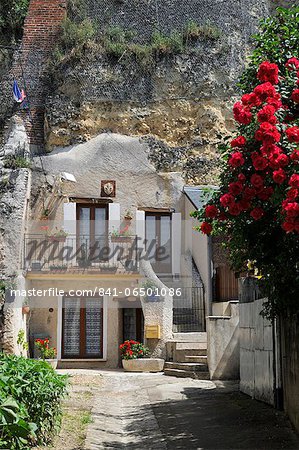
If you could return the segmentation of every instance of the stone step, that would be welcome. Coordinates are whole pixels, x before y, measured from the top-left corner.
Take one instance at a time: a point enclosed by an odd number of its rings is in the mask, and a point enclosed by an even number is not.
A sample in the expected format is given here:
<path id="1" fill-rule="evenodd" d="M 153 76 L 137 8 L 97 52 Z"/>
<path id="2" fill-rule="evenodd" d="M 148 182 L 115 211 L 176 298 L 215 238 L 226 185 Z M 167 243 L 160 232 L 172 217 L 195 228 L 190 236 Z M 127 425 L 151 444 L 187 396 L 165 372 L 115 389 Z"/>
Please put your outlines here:
<path id="1" fill-rule="evenodd" d="M 185 378 L 189 377 L 190 378 L 205 380 L 209 380 L 210 379 L 209 372 L 207 371 L 203 372 L 197 371 L 195 372 L 177 369 L 165 369 L 164 371 L 164 375 Z"/>
<path id="2" fill-rule="evenodd" d="M 208 367 L 207 364 L 199 363 L 190 363 L 182 362 L 184 363 L 174 362 L 165 362 L 164 369 L 176 369 L 194 372 L 201 371 L 199 372 L 204 372 L 208 371 Z"/>
<path id="3" fill-rule="evenodd" d="M 207 343 L 205 342 L 176 342 L 175 345 L 175 349 L 178 350 L 206 350 L 207 348 Z"/>
<path id="4" fill-rule="evenodd" d="M 205 355 L 201 356 L 197 355 L 185 355 L 185 361 L 182 362 L 197 363 L 207 364 L 207 356 Z"/>
<path id="5" fill-rule="evenodd" d="M 206 357 L 207 355 L 207 349 L 204 349 L 200 350 L 176 350 L 173 355 L 173 360 L 179 362 L 187 362 L 186 359 L 188 356 L 201 357 Z"/>
<path id="6" fill-rule="evenodd" d="M 182 343 L 207 343 L 207 333 L 205 332 L 190 332 L 182 333 L 176 332 L 178 333 L 173 333 L 173 341 Z"/>

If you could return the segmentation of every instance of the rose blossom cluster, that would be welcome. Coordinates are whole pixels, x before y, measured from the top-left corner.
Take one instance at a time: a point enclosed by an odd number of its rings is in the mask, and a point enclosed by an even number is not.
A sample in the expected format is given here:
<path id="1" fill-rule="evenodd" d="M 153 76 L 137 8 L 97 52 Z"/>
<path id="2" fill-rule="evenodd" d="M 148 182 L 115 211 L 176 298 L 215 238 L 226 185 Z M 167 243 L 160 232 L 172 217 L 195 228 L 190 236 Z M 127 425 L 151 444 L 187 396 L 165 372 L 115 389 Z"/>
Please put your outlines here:
<path id="1" fill-rule="evenodd" d="M 214 220 L 219 221 L 234 219 L 242 214 L 252 221 L 258 221 L 271 212 L 272 216 L 267 216 L 271 220 L 279 220 L 282 227 L 287 233 L 299 233 L 299 175 L 298 171 L 299 155 L 299 128 L 296 124 L 296 117 L 299 117 L 299 59 L 292 57 L 286 63 L 286 69 L 294 75 L 295 82 L 289 100 L 282 99 L 279 89 L 284 80 L 279 74 L 279 69 L 277 65 L 266 61 L 261 64 L 258 70 L 257 77 L 260 83 L 251 92 L 242 96 L 241 100 L 234 105 L 233 109 L 234 117 L 243 133 L 231 141 L 230 145 L 231 149 L 226 168 L 228 174 L 224 188 L 216 201 L 207 205 L 204 213 L 205 219 L 200 228 L 203 233 L 208 234 L 212 232 Z M 291 105 L 292 114 L 288 114 Z"/>

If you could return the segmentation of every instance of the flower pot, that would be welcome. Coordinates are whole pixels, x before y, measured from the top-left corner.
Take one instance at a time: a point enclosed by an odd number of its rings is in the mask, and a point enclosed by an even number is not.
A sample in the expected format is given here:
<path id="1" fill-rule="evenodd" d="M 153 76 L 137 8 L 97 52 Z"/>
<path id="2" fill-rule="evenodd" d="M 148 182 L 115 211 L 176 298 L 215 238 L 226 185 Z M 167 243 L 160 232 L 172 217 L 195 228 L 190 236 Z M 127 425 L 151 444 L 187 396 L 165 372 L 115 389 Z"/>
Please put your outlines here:
<path id="1" fill-rule="evenodd" d="M 155 295 L 154 294 L 150 295 L 147 295 L 145 298 L 146 301 L 149 302 L 158 302 L 162 299 L 161 298 L 159 295 Z"/>
<path id="2" fill-rule="evenodd" d="M 50 365 L 51 365 L 52 368 L 55 369 L 57 368 L 58 360 L 56 359 L 45 359 L 46 362 Z"/>
<path id="3" fill-rule="evenodd" d="M 122 243 L 131 242 L 132 240 L 132 238 L 127 236 L 112 236 L 111 238 L 111 242 L 114 243 Z"/>
<path id="4" fill-rule="evenodd" d="M 65 242 L 66 240 L 66 236 L 60 237 L 50 236 L 49 239 L 51 242 Z"/>
<path id="5" fill-rule="evenodd" d="M 22 307 L 22 311 L 23 315 L 29 314 L 30 313 L 30 309 L 29 305 L 25 305 Z"/>
<path id="6" fill-rule="evenodd" d="M 123 359 L 122 362 L 123 367 L 125 371 L 132 372 L 159 372 L 163 371 L 164 365 L 164 359 L 156 358 L 141 358 L 139 359 L 131 359 L 127 360 Z"/>

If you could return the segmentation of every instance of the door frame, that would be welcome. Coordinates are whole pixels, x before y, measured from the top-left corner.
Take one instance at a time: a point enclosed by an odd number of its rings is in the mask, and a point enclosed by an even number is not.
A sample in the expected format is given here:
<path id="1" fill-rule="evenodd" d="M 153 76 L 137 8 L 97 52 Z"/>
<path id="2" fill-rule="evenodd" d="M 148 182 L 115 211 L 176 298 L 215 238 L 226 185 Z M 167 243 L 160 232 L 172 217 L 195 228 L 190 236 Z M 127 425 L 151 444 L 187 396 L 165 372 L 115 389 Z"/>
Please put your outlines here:
<path id="1" fill-rule="evenodd" d="M 65 293 L 65 295 L 57 297 L 58 308 L 57 309 L 57 359 L 63 361 L 107 361 L 107 348 L 108 344 L 107 340 L 108 322 L 108 302 L 109 296 L 105 295 L 103 297 L 103 318 L 102 316 L 103 324 L 102 351 L 102 357 L 96 358 L 62 358 L 62 350 L 63 328 L 63 298 L 69 293 Z M 76 296 L 69 296 L 72 297 Z"/>

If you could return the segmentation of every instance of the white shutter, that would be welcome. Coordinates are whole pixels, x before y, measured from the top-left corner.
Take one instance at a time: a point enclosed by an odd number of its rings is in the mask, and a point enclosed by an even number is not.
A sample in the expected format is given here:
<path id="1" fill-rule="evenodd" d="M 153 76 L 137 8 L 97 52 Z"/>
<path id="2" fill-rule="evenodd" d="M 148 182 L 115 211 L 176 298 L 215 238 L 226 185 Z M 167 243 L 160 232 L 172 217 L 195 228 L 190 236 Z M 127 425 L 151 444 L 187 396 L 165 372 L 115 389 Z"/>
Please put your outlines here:
<path id="1" fill-rule="evenodd" d="M 116 203 L 109 203 L 109 232 L 110 234 L 113 230 L 114 229 L 118 231 L 120 226 L 120 204 Z"/>
<path id="2" fill-rule="evenodd" d="M 68 234 L 66 241 L 66 246 L 70 248 L 72 248 L 72 252 L 73 260 L 68 262 L 75 265 L 76 257 L 76 250 L 77 252 L 76 243 L 76 203 L 71 202 L 69 203 L 64 203 L 64 229 Z"/>
<path id="3" fill-rule="evenodd" d="M 145 211 L 140 210 L 136 210 L 136 233 L 138 240 L 138 245 L 139 253 L 142 254 L 145 250 Z"/>
<path id="4" fill-rule="evenodd" d="M 172 272 L 174 276 L 176 275 L 180 275 L 181 271 L 181 213 L 173 213 L 172 216 Z"/>

